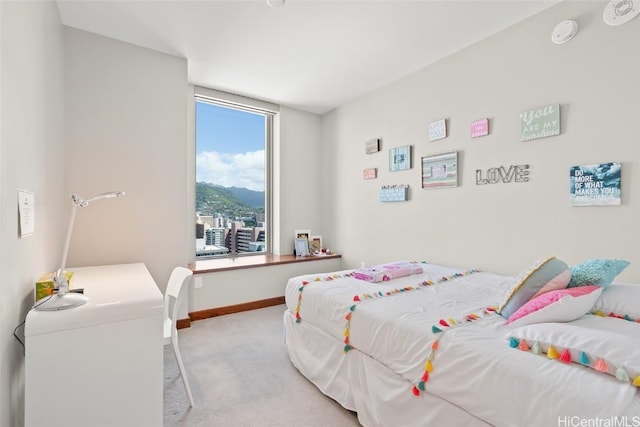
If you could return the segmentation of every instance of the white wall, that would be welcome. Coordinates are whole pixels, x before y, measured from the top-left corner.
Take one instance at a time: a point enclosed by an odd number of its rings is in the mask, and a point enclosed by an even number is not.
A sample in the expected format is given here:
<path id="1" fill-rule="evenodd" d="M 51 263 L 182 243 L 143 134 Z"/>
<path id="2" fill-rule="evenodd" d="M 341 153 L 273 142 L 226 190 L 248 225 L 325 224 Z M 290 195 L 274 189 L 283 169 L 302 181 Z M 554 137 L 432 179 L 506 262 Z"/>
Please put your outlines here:
<path id="1" fill-rule="evenodd" d="M 12 335 L 13 329 L 22 322 L 33 302 L 33 286 L 39 275 L 56 269 L 63 246 L 65 223 L 64 171 L 63 104 L 63 33 L 55 2 L 0 2 L 1 47 L 0 52 L 0 206 L 1 210 L 0 221 L 1 236 L 0 245 L 0 382 L 0 427 L 22 426 L 24 422 L 24 362 L 23 349 Z M 20 240 L 18 236 L 17 189 L 32 190 L 35 194 L 35 234 Z"/>
<path id="2" fill-rule="evenodd" d="M 172 268 L 178 265 L 186 266 L 189 260 L 188 236 L 194 232 L 192 224 L 187 224 L 187 191 L 189 183 L 187 172 L 187 104 L 188 98 L 187 65 L 185 60 L 75 29 L 65 28 L 65 127 L 67 171 L 66 191 L 86 197 L 111 190 L 125 190 L 124 198 L 101 201 L 78 211 L 69 254 L 69 266 L 77 266 L 137 262 L 144 262 L 162 291 L 165 287 Z"/>
<path id="3" fill-rule="evenodd" d="M 372 264 L 399 259 L 414 259 L 469 268 L 474 267 L 514 275 L 538 258 L 554 255 L 570 264 L 592 257 L 620 257 L 631 261 L 631 266 L 619 276 L 619 280 L 640 282 L 639 238 L 640 190 L 637 167 L 640 156 L 640 81 L 634 77 L 640 75 L 640 18 L 618 27 L 607 26 L 601 18 L 605 2 L 584 2 L 568 1 L 369 95 L 341 107 L 322 118 L 323 160 L 334 165 L 334 183 L 324 196 L 325 206 L 331 206 L 325 216 L 334 218 L 336 247 L 343 254 L 345 266 L 356 266 L 362 260 Z M 569 167 L 612 161 L 622 162 L 622 207 L 569 207 Z M 422 190 L 421 184 L 420 156 L 458 150 L 460 185 L 455 189 Z M 519 112 L 553 103 L 561 104 L 561 135 L 527 142 L 519 141 Z M 530 164 L 530 182 L 476 186 L 475 170 L 520 164 Z M 388 172 L 388 149 L 409 144 L 414 148 L 413 169 L 400 172 Z M 555 24 L 566 19 L 577 19 L 581 28 L 575 39 L 563 45 L 552 44 L 550 36 Z M 377 196 L 381 185 L 410 184 L 409 202 L 380 203 Z M 427 123 L 447 117 L 450 136 L 442 141 L 428 142 Z M 472 141 L 469 136 L 470 121 L 488 116 L 492 134 Z M 365 155 L 364 142 L 372 138 L 383 138 L 381 153 Z M 379 175 L 377 180 L 362 180 L 363 169 L 377 166 Z"/>

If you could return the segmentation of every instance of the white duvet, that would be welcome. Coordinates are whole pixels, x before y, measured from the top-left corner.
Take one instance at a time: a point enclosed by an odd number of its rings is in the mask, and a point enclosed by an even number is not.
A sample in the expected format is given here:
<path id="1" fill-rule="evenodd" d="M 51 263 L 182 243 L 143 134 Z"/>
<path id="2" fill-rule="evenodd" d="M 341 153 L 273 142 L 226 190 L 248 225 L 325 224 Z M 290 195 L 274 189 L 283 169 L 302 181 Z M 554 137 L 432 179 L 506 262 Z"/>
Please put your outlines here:
<path id="1" fill-rule="evenodd" d="M 483 272 L 471 273 L 447 267 L 424 264 L 424 273 L 378 283 L 372 283 L 350 277 L 348 270 L 329 274 L 300 276 L 289 280 L 285 296 L 288 309 L 301 322 L 308 322 L 346 344 L 344 358 L 350 357 L 348 345 L 371 357 L 406 380 L 408 398 L 416 398 L 413 393 L 433 394 L 489 424 L 503 426 L 572 425 L 562 424 L 562 420 L 603 419 L 624 415 L 633 416 L 639 400 L 635 387 L 621 382 L 612 377 L 575 364 L 568 365 L 510 347 L 505 337 L 508 329 L 502 317 L 485 309 L 498 304 L 513 282 L 514 278 Z M 428 358 L 433 366 L 426 383 L 420 385 Z M 438 342 L 437 349 L 432 350 L 436 338 Z"/>

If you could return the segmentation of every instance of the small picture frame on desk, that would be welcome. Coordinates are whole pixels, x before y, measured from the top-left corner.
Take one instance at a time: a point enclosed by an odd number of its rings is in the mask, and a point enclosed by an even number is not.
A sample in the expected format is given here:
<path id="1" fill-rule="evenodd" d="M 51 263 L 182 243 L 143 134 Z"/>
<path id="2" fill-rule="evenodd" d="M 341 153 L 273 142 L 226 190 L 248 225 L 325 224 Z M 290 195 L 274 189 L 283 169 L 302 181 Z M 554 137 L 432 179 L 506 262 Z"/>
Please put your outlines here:
<path id="1" fill-rule="evenodd" d="M 295 241 L 295 245 L 294 249 L 296 257 L 301 257 L 308 256 L 310 255 L 309 251 L 309 247 L 308 240 L 305 238 L 296 238 Z"/>
<path id="2" fill-rule="evenodd" d="M 317 254 L 321 253 L 323 246 L 322 240 L 322 236 L 318 235 L 313 235 L 309 237 L 309 242 L 310 252 L 313 254 Z"/>

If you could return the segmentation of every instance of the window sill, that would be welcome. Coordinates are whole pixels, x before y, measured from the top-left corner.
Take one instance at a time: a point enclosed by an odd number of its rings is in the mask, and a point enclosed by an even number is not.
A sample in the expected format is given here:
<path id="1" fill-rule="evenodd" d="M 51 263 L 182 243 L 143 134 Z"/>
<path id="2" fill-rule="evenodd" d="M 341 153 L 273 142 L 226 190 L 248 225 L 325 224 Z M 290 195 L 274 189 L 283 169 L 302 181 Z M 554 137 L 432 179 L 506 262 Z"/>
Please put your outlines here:
<path id="1" fill-rule="evenodd" d="M 266 255 L 245 256 L 202 260 L 189 264 L 189 268 L 196 274 L 203 274 L 231 270 L 262 267 L 276 265 L 303 262 L 307 262 L 331 259 L 341 258 L 341 255 L 337 254 L 319 256 L 299 257 L 292 255 L 282 255 L 264 254 Z"/>

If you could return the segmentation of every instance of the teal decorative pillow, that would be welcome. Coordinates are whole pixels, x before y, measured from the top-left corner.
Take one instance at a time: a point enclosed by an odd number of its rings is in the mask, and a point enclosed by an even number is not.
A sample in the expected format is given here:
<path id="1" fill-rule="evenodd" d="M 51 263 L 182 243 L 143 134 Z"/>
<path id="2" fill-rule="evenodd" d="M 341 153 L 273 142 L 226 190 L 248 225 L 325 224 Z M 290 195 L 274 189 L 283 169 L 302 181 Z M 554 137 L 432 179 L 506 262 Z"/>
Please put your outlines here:
<path id="1" fill-rule="evenodd" d="M 566 263 L 554 257 L 550 257 L 537 261 L 524 271 L 516 278 L 516 282 L 506 294 L 503 301 L 498 307 L 497 312 L 507 319 L 517 310 L 533 298 L 546 292 L 566 288 L 570 278 L 570 270 Z"/>
<path id="2" fill-rule="evenodd" d="M 571 279 L 567 287 L 573 287 L 589 285 L 594 285 L 603 287 L 607 287 L 613 282 L 614 278 L 618 275 L 630 264 L 628 261 L 620 259 L 590 259 L 571 267 Z"/>

